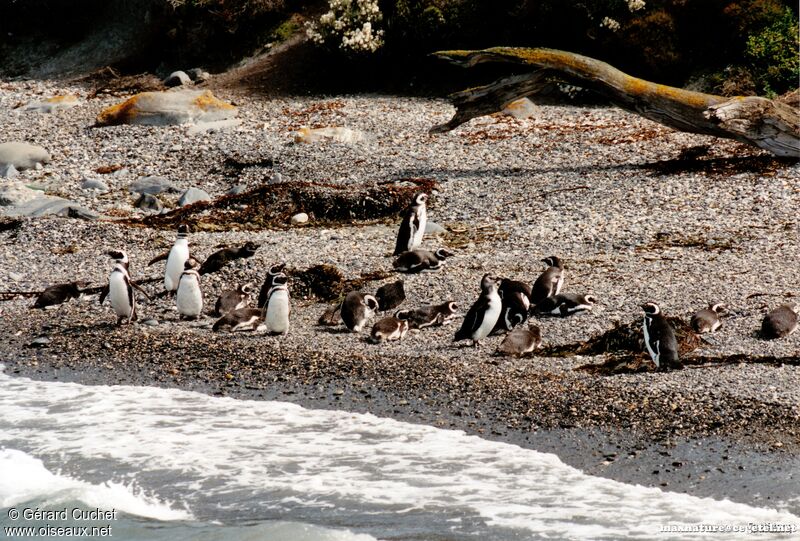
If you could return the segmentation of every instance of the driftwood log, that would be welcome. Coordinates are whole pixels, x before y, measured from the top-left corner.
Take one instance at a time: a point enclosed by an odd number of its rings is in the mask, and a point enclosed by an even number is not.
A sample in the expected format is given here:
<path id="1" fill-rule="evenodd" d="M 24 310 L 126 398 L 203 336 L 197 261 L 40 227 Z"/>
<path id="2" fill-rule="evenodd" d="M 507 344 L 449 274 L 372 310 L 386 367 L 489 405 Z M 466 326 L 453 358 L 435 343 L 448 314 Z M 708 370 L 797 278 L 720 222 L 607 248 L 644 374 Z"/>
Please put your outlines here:
<path id="1" fill-rule="evenodd" d="M 435 56 L 465 67 L 487 62 L 505 62 L 536 67 L 536 71 L 504 78 L 486 86 L 473 88 L 451 95 L 451 100 L 458 110 L 449 122 L 431 128 L 432 133 L 446 132 L 474 118 L 500 111 L 517 99 L 533 95 L 540 91 L 553 79 L 597 92 L 615 105 L 654 121 L 681 131 L 732 139 L 764 149 L 777 156 L 800 158 L 800 110 L 786 103 L 755 96 L 729 98 L 657 84 L 628 75 L 604 62 L 577 54 L 552 49 L 500 47 L 477 51 L 439 51 Z"/>

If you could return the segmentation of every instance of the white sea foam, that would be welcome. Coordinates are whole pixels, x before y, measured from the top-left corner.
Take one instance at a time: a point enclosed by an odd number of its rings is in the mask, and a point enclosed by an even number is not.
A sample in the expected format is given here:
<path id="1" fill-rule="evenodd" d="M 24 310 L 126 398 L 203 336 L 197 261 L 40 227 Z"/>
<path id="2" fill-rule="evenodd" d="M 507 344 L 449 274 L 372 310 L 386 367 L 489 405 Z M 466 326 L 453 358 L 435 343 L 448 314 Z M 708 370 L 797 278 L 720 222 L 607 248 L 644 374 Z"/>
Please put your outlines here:
<path id="1" fill-rule="evenodd" d="M 663 525 L 775 523 L 800 525 L 800 518 L 787 512 L 668 492 L 587 475 L 562 463 L 557 457 L 452 431 L 380 418 L 372 415 L 308 409 L 286 403 L 218 398 L 190 392 L 144 387 L 95 387 L 12 378 L 0 373 L 0 402 L 4 411 L 0 421 L 0 441 L 23 441 L 33 455 L 99 457 L 130 466 L 132 472 L 171 471 L 183 475 L 187 495 L 199 480 L 214 479 L 214 483 L 202 483 L 204 495 L 225 501 L 227 495 L 243 490 L 281 496 L 273 505 L 328 507 L 382 506 L 395 512 L 454 512 L 449 516 L 479 517 L 488 524 L 528 532 L 530 536 L 564 539 L 686 539 L 686 534 L 660 532 Z"/>
<path id="2" fill-rule="evenodd" d="M 43 507 L 55 506 L 64 502 L 80 502 L 91 508 L 112 509 L 131 515 L 166 521 L 192 519 L 191 514 L 184 510 L 172 509 L 169 504 L 143 494 L 129 486 L 112 482 L 96 485 L 53 473 L 46 468 L 41 460 L 15 449 L 0 449 L 0 507 L 9 507 L 28 502 L 40 502 Z"/>

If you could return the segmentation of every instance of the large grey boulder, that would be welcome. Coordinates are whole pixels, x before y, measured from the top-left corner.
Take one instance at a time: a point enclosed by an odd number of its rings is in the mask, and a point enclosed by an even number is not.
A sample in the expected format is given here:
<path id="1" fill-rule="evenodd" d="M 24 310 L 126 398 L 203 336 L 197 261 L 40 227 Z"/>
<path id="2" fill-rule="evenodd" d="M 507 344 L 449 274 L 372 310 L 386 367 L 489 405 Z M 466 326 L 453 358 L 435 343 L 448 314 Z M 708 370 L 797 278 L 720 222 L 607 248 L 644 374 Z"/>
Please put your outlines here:
<path id="1" fill-rule="evenodd" d="M 210 201 L 211 197 L 206 191 L 197 188 L 191 187 L 184 192 L 181 196 L 178 202 L 178 206 L 184 206 L 201 201 Z"/>
<path id="2" fill-rule="evenodd" d="M 104 192 L 107 192 L 109 189 L 108 185 L 100 179 L 84 178 L 81 184 L 81 188 L 85 190 L 92 190 Z"/>
<path id="3" fill-rule="evenodd" d="M 85 208 L 74 202 L 63 198 L 45 195 L 40 191 L 31 189 L 18 182 L 15 182 L 0 186 L 0 208 L 0 214 L 8 216 L 17 216 L 36 217 L 51 215 L 87 219 L 95 219 L 99 217 L 97 213 Z"/>
<path id="4" fill-rule="evenodd" d="M 17 170 L 13 164 L 8 163 L 6 164 L 0 164 L 0 178 L 16 178 L 19 174 Z"/>
<path id="5" fill-rule="evenodd" d="M 7 142 L 0 144 L 0 165 L 11 164 L 18 170 L 33 168 L 39 163 L 48 163 L 50 160 L 50 155 L 43 147 L 22 142 Z"/>
<path id="6" fill-rule="evenodd" d="M 144 194 L 158 194 L 163 192 L 176 193 L 180 191 L 175 185 L 164 177 L 156 176 L 147 176 L 145 177 L 141 177 L 130 184 L 128 188 L 130 192 Z"/>

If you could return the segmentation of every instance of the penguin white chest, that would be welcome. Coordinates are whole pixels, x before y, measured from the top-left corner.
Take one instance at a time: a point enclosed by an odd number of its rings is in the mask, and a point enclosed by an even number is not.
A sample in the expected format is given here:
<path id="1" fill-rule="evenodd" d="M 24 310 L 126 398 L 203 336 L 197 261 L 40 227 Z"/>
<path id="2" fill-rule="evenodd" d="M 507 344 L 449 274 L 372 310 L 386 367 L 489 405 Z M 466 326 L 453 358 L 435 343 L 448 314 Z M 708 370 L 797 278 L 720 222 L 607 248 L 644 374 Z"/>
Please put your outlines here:
<path id="1" fill-rule="evenodd" d="M 411 244 L 411 249 L 421 246 L 423 239 L 427 222 L 427 214 L 426 207 L 423 206 L 419 211 L 418 216 L 418 229 L 414 233 Z"/>
<path id="2" fill-rule="evenodd" d="M 113 271 L 109 277 L 109 298 L 113 311 L 120 317 L 131 317 L 134 307 L 135 300 L 129 293 L 129 286 L 125 275 L 119 271 Z"/>
<path id="3" fill-rule="evenodd" d="M 265 323 L 268 332 L 273 333 L 286 334 L 289 329 L 289 314 L 290 310 L 289 299 L 289 295 L 287 289 L 280 289 L 275 291 L 270 295 L 267 306 L 265 319 Z"/>
<path id="4" fill-rule="evenodd" d="M 657 367 L 659 363 L 658 341 L 651 343 L 651 337 L 649 331 L 649 327 L 652 319 L 646 316 L 645 315 L 643 322 L 643 329 L 644 341 L 646 349 L 651 358 L 656 364 Z"/>
<path id="5" fill-rule="evenodd" d="M 186 273 L 181 276 L 176 295 L 176 300 L 178 311 L 182 316 L 191 317 L 197 317 L 201 314 L 203 306 L 203 300 L 198 277 L 193 273 Z"/>
<path id="6" fill-rule="evenodd" d="M 188 239 L 177 239 L 170 252 L 167 261 L 164 282 L 165 289 L 168 291 L 174 291 L 178 288 L 180 279 L 184 269 L 184 265 L 189 257 Z"/>
<path id="7" fill-rule="evenodd" d="M 495 326 L 500 316 L 502 308 L 502 301 L 497 291 L 495 291 L 489 295 L 489 303 L 484 313 L 481 323 L 473 333 L 471 338 L 475 341 L 479 341 L 488 336 Z"/>

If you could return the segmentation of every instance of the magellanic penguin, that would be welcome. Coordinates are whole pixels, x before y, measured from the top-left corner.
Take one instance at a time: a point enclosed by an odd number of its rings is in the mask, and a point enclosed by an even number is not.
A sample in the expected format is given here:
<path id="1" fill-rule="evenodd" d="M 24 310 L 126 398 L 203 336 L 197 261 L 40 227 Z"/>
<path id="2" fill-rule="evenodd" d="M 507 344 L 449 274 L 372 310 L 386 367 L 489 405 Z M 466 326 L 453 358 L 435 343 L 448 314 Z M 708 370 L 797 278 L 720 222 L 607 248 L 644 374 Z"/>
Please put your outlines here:
<path id="1" fill-rule="evenodd" d="M 114 261 L 114 266 L 109 276 L 108 289 L 101 293 L 100 300 L 101 306 L 105 299 L 106 295 L 109 297 L 112 308 L 117 316 L 117 324 L 119 325 L 125 322 L 129 323 L 137 320 L 136 307 L 136 302 L 134 293 L 128 270 L 129 266 L 129 261 L 127 255 L 124 251 L 109 251 L 108 254 Z"/>
<path id="2" fill-rule="evenodd" d="M 365 294 L 355 291 L 347 293 L 342 303 L 341 312 L 341 317 L 347 328 L 354 332 L 360 332 L 367 321 L 379 308 L 377 299 L 371 295 Z"/>
<path id="3" fill-rule="evenodd" d="M 213 316 L 220 316 L 238 309 L 247 307 L 249 296 L 253 290 L 251 284 L 244 284 L 232 290 L 226 290 L 222 292 L 216 302 Z"/>
<path id="4" fill-rule="evenodd" d="M 184 265 L 184 271 L 180 278 L 176 296 L 176 303 L 181 319 L 196 319 L 202 314 L 203 304 L 203 300 L 199 272 L 195 270 L 196 262 L 193 258 L 189 258 Z"/>
<path id="5" fill-rule="evenodd" d="M 409 323 L 404 317 L 406 311 L 400 311 L 393 316 L 386 317 L 376 322 L 373 326 L 370 334 L 369 341 L 373 343 L 396 340 L 402 341 L 409 329 Z"/>
<path id="6" fill-rule="evenodd" d="M 537 279 L 534 283 L 531 289 L 530 300 L 531 305 L 536 306 L 548 297 L 559 294 L 563 286 L 565 278 L 565 273 L 562 263 L 558 257 L 554 256 L 550 256 L 542 260 L 548 267 Z"/>
<path id="7" fill-rule="evenodd" d="M 426 305 L 416 309 L 410 310 L 403 310 L 402 318 L 408 320 L 410 329 L 422 329 L 431 326 L 440 326 L 448 323 L 458 315 L 458 305 L 452 301 L 448 301 L 437 305 Z"/>
<path id="8" fill-rule="evenodd" d="M 517 328 L 508 334 L 498 348 L 497 353 L 504 356 L 521 357 L 529 354 L 540 347 L 542 343 L 540 327 L 532 324 L 527 328 Z"/>
<path id="9" fill-rule="evenodd" d="M 221 318 L 214 323 L 212 330 L 216 332 L 224 328 L 230 328 L 231 332 L 242 331 L 248 330 L 253 331 L 257 330 L 264 320 L 264 314 L 263 310 L 255 308 L 240 308 L 223 315 Z"/>
<path id="10" fill-rule="evenodd" d="M 429 196 L 424 193 L 418 193 L 404 212 L 404 216 L 398 232 L 395 249 L 393 255 L 397 256 L 405 252 L 413 250 L 419 247 L 422 243 L 423 238 L 427 222 L 427 217 L 426 202 Z"/>
<path id="11" fill-rule="evenodd" d="M 467 339 L 471 339 L 476 347 L 483 338 L 487 337 L 494 328 L 500 315 L 502 303 L 498 293 L 498 285 L 490 275 L 486 273 L 481 280 L 481 294 L 478 299 L 467 312 L 461 327 L 454 337 L 454 342 Z"/>
<path id="12" fill-rule="evenodd" d="M 800 310 L 800 304 L 796 303 L 788 303 L 780 306 L 767 314 L 762 322 L 761 333 L 763 338 L 768 339 L 773 339 L 785 337 L 795 332 L 798 327 Z"/>
<path id="13" fill-rule="evenodd" d="M 238 259 L 249 258 L 253 256 L 261 245 L 251 242 L 247 242 L 239 248 L 224 248 L 213 253 L 204 261 L 199 270 L 200 276 L 218 271 L 231 262 Z"/>
<path id="14" fill-rule="evenodd" d="M 548 297 L 535 306 L 532 310 L 533 314 L 565 317 L 577 313 L 591 310 L 597 299 L 592 295 L 587 295 L 568 293 L 563 293 Z"/>
<path id="15" fill-rule="evenodd" d="M 680 368 L 681 366 L 678 355 L 678 345 L 673 328 L 666 318 L 661 312 L 659 306 L 655 303 L 647 303 L 641 306 L 644 312 L 643 329 L 645 347 L 658 370 L 666 370 L 670 368 Z"/>
<path id="16" fill-rule="evenodd" d="M 410 251 L 406 251 L 394 260 L 393 266 L 398 272 L 413 273 L 418 273 L 427 270 L 438 270 L 445 259 L 454 255 L 454 254 L 444 249 L 439 249 L 434 252 L 420 249 Z"/>
<path id="17" fill-rule="evenodd" d="M 711 333 L 716 331 L 721 325 L 720 315 L 724 310 L 724 306 L 719 303 L 711 303 L 708 308 L 697 311 L 692 317 L 690 323 L 691 326 L 694 331 L 699 334 Z"/>
<path id="18" fill-rule="evenodd" d="M 184 270 L 184 264 L 189 258 L 189 246 L 188 242 L 189 232 L 189 226 L 185 224 L 179 224 L 177 231 L 177 237 L 173 246 L 169 253 L 167 259 L 164 282 L 164 287 L 167 292 L 173 292 L 178 289 L 181 276 Z"/>
<path id="19" fill-rule="evenodd" d="M 527 320 L 530 306 L 530 300 L 529 300 L 531 288 L 523 282 L 503 278 L 498 289 L 498 293 L 502 301 L 502 305 L 501 314 L 492 332 L 493 333 L 512 330 L 513 328 Z"/>
<path id="20" fill-rule="evenodd" d="M 289 327 L 290 303 L 288 286 L 287 285 L 287 276 L 280 274 L 274 277 L 272 286 L 267 296 L 264 321 L 268 333 L 284 335 L 288 333 Z"/>
<path id="21" fill-rule="evenodd" d="M 283 272 L 285 265 L 284 263 L 278 263 L 269 268 L 264 282 L 260 290 L 257 305 L 260 308 L 265 308 L 267 303 L 269 293 L 277 276 L 286 276 Z"/>
<path id="22" fill-rule="evenodd" d="M 43 309 L 47 307 L 61 304 L 73 298 L 77 299 L 81 296 L 83 288 L 87 287 L 89 283 L 82 281 L 74 281 L 67 283 L 54 285 L 48 287 L 39 294 L 32 308 Z"/>
<path id="23" fill-rule="evenodd" d="M 398 280 L 398 281 L 384 285 L 378 288 L 375 295 L 379 305 L 379 311 L 384 312 L 396 308 L 406 299 L 403 280 Z"/>

